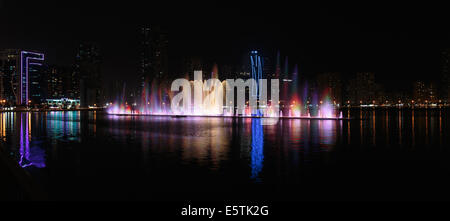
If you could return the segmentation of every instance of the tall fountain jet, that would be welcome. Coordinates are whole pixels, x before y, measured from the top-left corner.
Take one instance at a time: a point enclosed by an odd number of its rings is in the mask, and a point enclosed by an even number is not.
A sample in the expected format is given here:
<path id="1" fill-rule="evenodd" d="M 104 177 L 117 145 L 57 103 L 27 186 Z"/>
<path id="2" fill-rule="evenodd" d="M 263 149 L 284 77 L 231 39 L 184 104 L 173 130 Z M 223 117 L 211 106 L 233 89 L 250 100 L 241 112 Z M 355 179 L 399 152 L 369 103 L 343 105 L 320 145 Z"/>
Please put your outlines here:
<path id="1" fill-rule="evenodd" d="M 251 67 L 251 73 L 252 79 L 255 81 L 252 81 L 252 90 L 250 96 L 252 96 L 255 100 L 259 101 L 258 100 L 262 94 L 260 92 L 262 89 L 259 85 L 262 80 L 263 76 L 263 63 L 262 58 L 258 53 L 258 51 L 254 50 L 255 51 L 251 51 L 250 57 Z M 256 113 L 253 109 L 252 111 L 252 115 L 254 115 L 261 116 L 262 114 L 261 110 L 258 110 Z M 264 104 L 257 102 L 258 106 L 262 106 L 266 104 Z M 263 100 L 265 99 L 260 99 Z"/>
<path id="2" fill-rule="evenodd" d="M 296 65 L 295 64 L 294 69 L 292 75 L 292 80 L 290 96 L 290 102 L 291 112 L 291 116 L 298 117 L 302 116 L 301 115 L 301 104 L 300 100 L 298 96 L 298 66 Z"/>
<path id="3" fill-rule="evenodd" d="M 199 115 L 203 114 L 203 88 L 202 71 L 194 71 L 194 81 L 193 85 L 194 91 L 194 102 L 193 113 Z"/>

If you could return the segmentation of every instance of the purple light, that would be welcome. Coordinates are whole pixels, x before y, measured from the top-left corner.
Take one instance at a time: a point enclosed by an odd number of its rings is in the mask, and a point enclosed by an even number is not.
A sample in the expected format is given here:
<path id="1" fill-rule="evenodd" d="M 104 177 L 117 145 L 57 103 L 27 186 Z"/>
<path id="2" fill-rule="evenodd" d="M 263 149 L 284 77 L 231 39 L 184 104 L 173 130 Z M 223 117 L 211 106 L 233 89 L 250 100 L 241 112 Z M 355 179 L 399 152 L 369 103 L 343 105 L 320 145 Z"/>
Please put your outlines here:
<path id="1" fill-rule="evenodd" d="M 29 113 L 21 113 L 20 120 L 20 143 L 19 141 L 20 147 L 20 157 L 19 164 L 22 168 L 33 166 L 38 168 L 42 168 L 46 167 L 45 162 L 45 151 L 37 146 L 30 148 L 31 131 L 29 131 L 31 125 Z"/>
<path id="2" fill-rule="evenodd" d="M 29 65 L 40 65 L 42 64 L 36 63 L 30 63 L 29 61 L 33 60 L 38 61 L 43 61 L 44 59 L 44 54 L 40 53 L 29 52 L 25 51 L 21 51 L 21 63 L 20 84 L 20 95 L 19 104 L 28 104 L 29 93 L 28 80 L 29 72 L 28 74 L 29 69 Z M 26 92 L 25 100 L 23 94 L 24 85 L 24 81 L 26 86 L 25 88 Z M 24 56 L 26 56 L 25 59 L 25 74 L 23 68 L 24 62 Z M 24 78 L 24 74 L 25 76 L 25 81 Z"/>

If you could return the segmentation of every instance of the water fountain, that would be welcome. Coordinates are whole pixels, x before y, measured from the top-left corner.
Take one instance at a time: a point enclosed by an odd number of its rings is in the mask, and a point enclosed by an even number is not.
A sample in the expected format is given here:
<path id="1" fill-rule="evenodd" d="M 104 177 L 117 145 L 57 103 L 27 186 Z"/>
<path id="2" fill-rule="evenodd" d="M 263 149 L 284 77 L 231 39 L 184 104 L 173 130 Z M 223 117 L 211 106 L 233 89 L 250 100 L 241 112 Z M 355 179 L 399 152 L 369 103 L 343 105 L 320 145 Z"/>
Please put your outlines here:
<path id="1" fill-rule="evenodd" d="M 285 61 L 284 74 L 280 75 L 279 58 L 279 53 L 277 59 L 276 76 L 280 76 L 280 83 L 282 84 L 281 99 L 284 103 L 284 108 L 278 108 L 279 102 L 277 97 L 275 105 L 267 96 L 268 101 L 262 101 L 260 97 L 258 102 L 266 104 L 264 109 L 259 110 L 255 113 L 251 108 L 251 102 L 246 101 L 244 107 L 240 107 L 240 112 L 236 110 L 236 105 L 230 106 L 225 99 L 226 89 L 227 88 L 226 81 L 220 82 L 217 65 L 214 66 L 211 72 L 211 79 L 203 80 L 201 71 L 194 71 L 194 80 L 184 84 L 182 92 L 185 87 L 190 91 L 188 96 L 183 95 L 183 99 L 188 99 L 182 103 L 190 106 L 182 111 L 173 112 L 169 105 L 173 94 L 169 92 L 170 86 L 156 80 L 152 81 L 150 84 L 146 82 L 141 94 L 140 103 L 132 105 L 128 104 L 123 95 L 108 106 L 107 113 L 117 115 L 156 115 L 181 116 L 224 117 L 275 117 L 293 119 L 344 119 L 342 113 L 338 113 L 335 103 L 331 101 L 327 90 L 321 95 L 316 91 L 309 95 L 308 85 L 306 81 L 301 89 L 298 88 L 299 82 L 298 65 L 295 66 L 290 79 L 289 76 L 287 57 Z M 258 86 L 257 88 L 261 87 L 261 82 L 259 82 Z"/>

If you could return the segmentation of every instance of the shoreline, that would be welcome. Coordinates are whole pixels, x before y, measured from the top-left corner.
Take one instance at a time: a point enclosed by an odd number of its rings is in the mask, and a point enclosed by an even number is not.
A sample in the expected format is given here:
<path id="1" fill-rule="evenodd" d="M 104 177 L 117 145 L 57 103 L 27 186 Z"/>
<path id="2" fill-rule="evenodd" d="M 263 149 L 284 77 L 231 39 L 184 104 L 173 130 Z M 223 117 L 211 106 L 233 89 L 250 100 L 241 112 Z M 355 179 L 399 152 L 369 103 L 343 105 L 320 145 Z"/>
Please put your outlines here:
<path id="1" fill-rule="evenodd" d="M 31 175 L 25 170 L 15 161 L 7 156 L 3 149 L 0 146 L 0 176 L 3 178 L 0 186 L 4 187 L 0 189 L 0 200 L 39 200 L 47 200 L 48 196 L 44 193 L 41 187 L 36 183 Z M 3 188 L 8 186 L 9 188 Z"/>
<path id="2" fill-rule="evenodd" d="M 64 111 L 103 111 L 107 109 L 105 108 L 84 108 L 82 109 L 48 109 L 30 110 L 0 110 L 0 113 L 13 112 L 50 112 L 55 111 L 59 112 Z"/>

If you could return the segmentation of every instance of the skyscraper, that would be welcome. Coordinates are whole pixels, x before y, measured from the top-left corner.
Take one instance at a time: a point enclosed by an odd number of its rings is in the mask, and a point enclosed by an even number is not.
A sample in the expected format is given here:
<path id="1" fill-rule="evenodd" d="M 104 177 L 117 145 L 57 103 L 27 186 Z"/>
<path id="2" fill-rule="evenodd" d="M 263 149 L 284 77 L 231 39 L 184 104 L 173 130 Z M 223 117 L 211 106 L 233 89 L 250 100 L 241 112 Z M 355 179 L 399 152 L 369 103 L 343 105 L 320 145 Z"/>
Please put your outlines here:
<path id="1" fill-rule="evenodd" d="M 149 27 L 145 27 L 141 28 L 141 51 L 140 55 L 141 65 L 140 69 L 141 75 L 140 81 L 141 90 L 148 84 L 149 84 L 155 80 L 161 80 L 168 76 L 168 38 L 167 33 L 157 26 L 153 26 Z"/>
<path id="2" fill-rule="evenodd" d="M 0 60 L 1 88 L 0 88 L 2 100 L 4 100 L 10 105 L 14 104 L 19 105 L 40 104 L 43 98 L 42 81 L 42 71 L 43 73 L 42 62 L 44 59 L 44 54 L 34 52 L 24 51 L 17 49 L 7 49 L 0 52 Z"/>
<path id="3" fill-rule="evenodd" d="M 385 97 L 383 90 L 381 86 L 375 82 L 375 73 L 371 72 L 358 72 L 355 77 L 351 78 L 344 89 L 345 92 L 343 97 L 345 98 L 344 101 L 353 105 L 357 105 L 364 104 L 364 105 L 371 104 L 375 101 L 379 103 L 384 101 Z"/>
<path id="4" fill-rule="evenodd" d="M 427 98 L 427 92 L 426 87 L 424 82 L 420 81 L 415 81 L 413 87 L 413 99 L 414 99 L 416 103 L 423 103 Z"/>
<path id="5" fill-rule="evenodd" d="M 79 47 L 78 52 L 76 57 L 75 68 L 73 75 L 74 80 L 79 79 L 80 97 L 80 107 L 99 106 L 102 104 L 101 97 L 102 92 L 101 65 L 101 60 L 100 53 L 98 48 L 95 44 L 89 43 L 82 43 Z"/>
<path id="6" fill-rule="evenodd" d="M 40 68 L 44 59 L 44 54 L 35 52 L 21 51 L 21 59 L 19 83 L 19 89 L 17 93 L 19 98 L 17 102 L 18 105 L 41 104 L 42 95 L 41 84 L 42 84 L 41 77 L 42 68 Z"/>
<path id="7" fill-rule="evenodd" d="M 78 66 L 76 64 L 74 65 L 67 70 L 69 70 L 67 82 L 67 97 L 69 98 L 76 99 L 80 99 L 80 74 L 76 67 Z"/>
<path id="8" fill-rule="evenodd" d="M 16 94 L 18 87 L 19 80 L 18 78 L 20 70 L 20 50 L 16 49 L 6 49 L 0 51 L 0 97 L 2 101 L 5 100 L 4 105 L 12 105 L 16 104 Z"/>
<path id="9" fill-rule="evenodd" d="M 29 104 L 32 105 L 40 104 L 44 101 L 46 97 L 45 90 L 45 72 L 46 66 L 43 65 L 39 63 L 31 63 L 34 64 L 29 66 L 29 80 L 28 78 L 29 84 L 29 96 L 28 101 L 29 99 Z"/>
<path id="10" fill-rule="evenodd" d="M 71 91 L 71 81 L 72 71 L 68 67 L 64 67 L 52 65 L 47 68 L 46 77 L 46 97 L 54 99 L 67 98 L 73 99 L 76 97 L 70 96 Z"/>
<path id="11" fill-rule="evenodd" d="M 336 104 L 342 104 L 342 85 L 341 74 L 336 72 L 329 72 L 325 73 L 321 73 L 317 75 L 317 85 L 320 93 L 321 92 L 326 92 L 332 101 L 336 102 Z"/>
<path id="12" fill-rule="evenodd" d="M 447 49 L 442 52 L 442 79 L 440 91 L 440 96 L 448 103 L 450 103 L 450 49 Z"/>
<path id="13" fill-rule="evenodd" d="M 363 104 L 371 104 L 373 100 L 377 99 L 376 98 L 375 93 L 376 93 L 375 88 L 376 90 L 375 78 L 375 74 L 371 72 L 360 72 L 356 74 L 356 88 L 357 86 L 356 92 L 357 90 L 356 98 L 357 102 L 359 102 Z"/>

